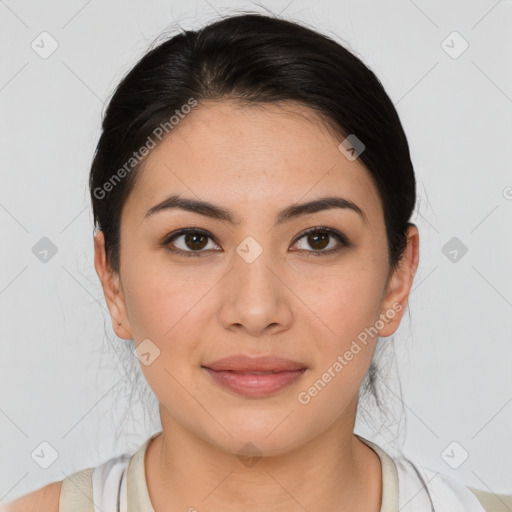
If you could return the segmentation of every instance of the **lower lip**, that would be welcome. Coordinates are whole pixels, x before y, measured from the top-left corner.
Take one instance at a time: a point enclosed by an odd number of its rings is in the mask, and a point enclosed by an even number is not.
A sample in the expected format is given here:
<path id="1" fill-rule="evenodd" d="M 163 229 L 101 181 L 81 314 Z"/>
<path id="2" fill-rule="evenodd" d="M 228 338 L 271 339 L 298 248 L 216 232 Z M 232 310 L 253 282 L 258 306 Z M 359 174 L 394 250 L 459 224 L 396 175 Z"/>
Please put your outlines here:
<path id="1" fill-rule="evenodd" d="M 251 397 L 262 397 L 270 395 L 286 387 L 294 382 L 302 376 L 306 369 L 293 370 L 264 374 L 236 373 L 232 371 L 215 371 L 209 368 L 203 367 L 212 377 L 218 384 L 240 395 Z"/>

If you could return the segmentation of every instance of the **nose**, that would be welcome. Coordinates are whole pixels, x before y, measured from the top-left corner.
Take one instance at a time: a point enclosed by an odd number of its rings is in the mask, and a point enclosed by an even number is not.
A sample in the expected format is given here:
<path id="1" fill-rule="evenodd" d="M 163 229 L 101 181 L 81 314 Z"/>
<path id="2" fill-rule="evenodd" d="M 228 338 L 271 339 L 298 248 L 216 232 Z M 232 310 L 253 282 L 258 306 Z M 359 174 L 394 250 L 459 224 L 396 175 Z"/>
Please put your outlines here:
<path id="1" fill-rule="evenodd" d="M 247 335 L 258 336 L 273 334 L 289 329 L 293 319 L 293 313 L 290 302 L 293 295 L 286 283 L 285 273 L 273 256 L 270 251 L 263 251 L 256 259 L 244 258 L 243 252 L 233 254 L 233 267 L 222 282 L 222 302 L 219 312 L 221 322 L 225 329 L 244 331 Z"/>

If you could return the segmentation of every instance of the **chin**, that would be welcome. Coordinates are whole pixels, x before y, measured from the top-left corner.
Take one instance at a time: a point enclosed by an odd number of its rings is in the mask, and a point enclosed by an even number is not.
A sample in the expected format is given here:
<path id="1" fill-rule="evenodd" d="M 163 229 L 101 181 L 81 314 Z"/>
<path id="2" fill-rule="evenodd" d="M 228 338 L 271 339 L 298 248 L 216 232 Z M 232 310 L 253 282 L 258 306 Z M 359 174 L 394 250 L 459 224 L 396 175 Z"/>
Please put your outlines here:
<path id="1" fill-rule="evenodd" d="M 230 453 L 239 457 L 267 457 L 283 455 L 292 451 L 300 446 L 308 440 L 306 439 L 296 439 L 290 435 L 289 424 L 288 429 L 282 426 L 276 427 L 280 422 L 264 423 L 258 427 L 246 424 L 240 425 L 234 422 L 230 424 L 229 432 L 233 435 L 231 438 L 225 431 L 212 433 L 213 437 L 207 436 L 207 441 L 216 446 L 223 451 Z"/>

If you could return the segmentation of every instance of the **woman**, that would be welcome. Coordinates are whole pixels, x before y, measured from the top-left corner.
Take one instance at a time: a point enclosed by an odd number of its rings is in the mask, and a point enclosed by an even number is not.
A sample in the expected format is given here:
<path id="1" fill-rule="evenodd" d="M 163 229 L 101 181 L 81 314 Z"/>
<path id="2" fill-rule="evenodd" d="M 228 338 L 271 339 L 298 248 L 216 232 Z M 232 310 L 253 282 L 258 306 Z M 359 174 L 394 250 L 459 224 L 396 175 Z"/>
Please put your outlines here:
<path id="1" fill-rule="evenodd" d="M 404 313 L 419 259 L 419 232 L 410 220 L 415 204 L 415 179 L 407 142 L 395 108 L 376 77 L 361 61 L 333 40 L 292 22 L 251 14 L 228 17 L 197 31 L 183 32 L 151 49 L 120 83 L 108 106 L 89 179 L 95 224 L 95 262 L 116 335 L 134 343 L 144 376 L 159 402 L 162 430 L 149 438 L 133 455 L 126 454 L 74 474 L 12 504 L 10 510 L 27 510 L 32 502 L 41 510 L 75 511 L 292 511 L 359 510 L 367 512 L 501 510 L 487 503 L 493 496 L 470 489 L 449 477 L 418 466 L 403 458 L 392 458 L 377 445 L 353 433 L 361 384 L 372 369 L 372 359 L 378 339 L 395 333 Z M 506 506 L 504 495 L 494 502 Z"/>

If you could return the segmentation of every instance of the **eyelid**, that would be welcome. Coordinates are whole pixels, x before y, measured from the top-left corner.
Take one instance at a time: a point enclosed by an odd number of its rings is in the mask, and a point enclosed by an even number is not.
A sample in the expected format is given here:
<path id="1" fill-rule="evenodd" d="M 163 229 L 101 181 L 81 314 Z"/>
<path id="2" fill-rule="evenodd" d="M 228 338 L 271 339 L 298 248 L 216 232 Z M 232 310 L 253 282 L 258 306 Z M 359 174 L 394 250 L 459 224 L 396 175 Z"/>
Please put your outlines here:
<path id="1" fill-rule="evenodd" d="M 318 232 L 326 233 L 335 238 L 345 246 L 351 245 L 347 237 L 336 229 L 321 225 L 309 228 L 298 234 L 294 242 L 295 243 L 302 238 L 307 235 Z M 330 252 L 328 251 L 309 251 L 312 252 Z"/>
<path id="2" fill-rule="evenodd" d="M 304 252 L 313 255 L 328 255 L 339 251 L 344 247 L 348 247 L 352 245 L 346 236 L 336 229 L 321 225 L 308 228 L 297 235 L 292 244 L 293 246 L 301 239 L 310 234 L 313 234 L 318 232 L 325 233 L 334 238 L 341 244 L 332 249 L 326 251 L 322 250 L 296 250 L 293 252 Z M 168 249 L 169 251 L 187 256 L 192 255 L 200 256 L 209 254 L 212 250 L 199 250 L 195 251 L 191 250 L 185 250 L 177 248 L 172 249 L 168 247 L 174 239 L 190 233 L 201 234 L 212 240 L 217 245 L 219 245 L 214 236 L 204 229 L 196 227 L 190 227 L 180 229 L 171 233 L 165 237 L 161 245 Z M 223 252 L 216 250 L 214 252 Z"/>
<path id="3" fill-rule="evenodd" d="M 217 245 L 219 245 L 211 233 L 201 228 L 191 227 L 180 229 L 171 233 L 165 237 L 161 244 L 162 246 L 172 252 L 187 256 L 201 256 L 209 254 L 210 251 L 200 250 L 196 251 L 179 249 L 180 248 L 170 248 L 169 246 L 173 240 L 183 235 L 191 233 L 196 234 L 200 234 L 210 239 Z M 215 252 L 221 252 L 220 250 Z"/>

